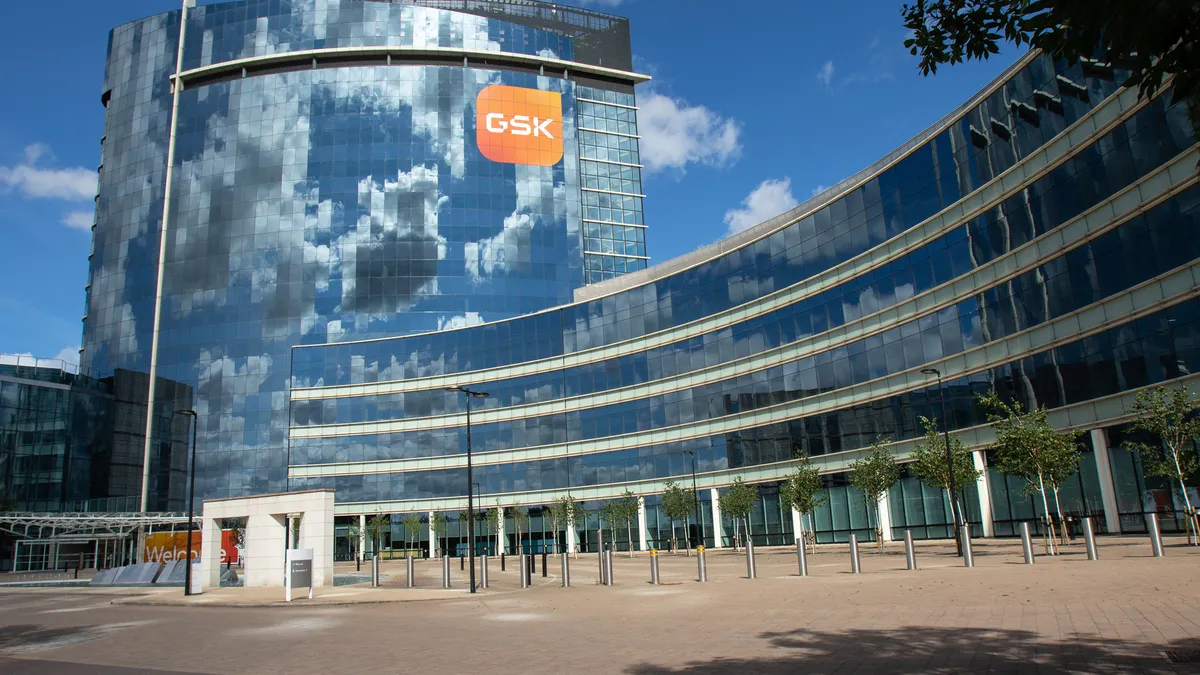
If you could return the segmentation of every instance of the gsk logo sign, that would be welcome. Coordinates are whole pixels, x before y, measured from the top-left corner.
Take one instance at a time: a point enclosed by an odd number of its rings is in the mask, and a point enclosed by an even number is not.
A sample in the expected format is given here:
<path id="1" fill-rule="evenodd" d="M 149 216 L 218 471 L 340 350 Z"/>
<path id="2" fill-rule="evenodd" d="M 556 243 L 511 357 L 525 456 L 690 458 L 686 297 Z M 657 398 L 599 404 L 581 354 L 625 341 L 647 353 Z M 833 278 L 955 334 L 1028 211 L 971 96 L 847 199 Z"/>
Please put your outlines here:
<path id="1" fill-rule="evenodd" d="M 476 99 L 476 117 L 477 145 L 484 156 L 495 162 L 544 166 L 553 166 L 562 158 L 564 150 L 562 135 L 562 110 L 561 93 L 501 85 L 490 85 L 482 90 Z"/>

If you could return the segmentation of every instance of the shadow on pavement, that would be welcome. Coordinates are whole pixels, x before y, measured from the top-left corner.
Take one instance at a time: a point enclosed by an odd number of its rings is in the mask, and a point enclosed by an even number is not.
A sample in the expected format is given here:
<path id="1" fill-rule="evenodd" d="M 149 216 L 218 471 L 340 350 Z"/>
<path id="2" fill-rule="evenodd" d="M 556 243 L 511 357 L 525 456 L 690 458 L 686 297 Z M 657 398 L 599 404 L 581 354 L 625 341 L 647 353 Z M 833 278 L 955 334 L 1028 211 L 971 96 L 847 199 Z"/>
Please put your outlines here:
<path id="1" fill-rule="evenodd" d="M 1037 634 L 1028 631 L 967 628 L 958 629 L 909 627 L 889 630 L 864 629 L 835 632 L 807 630 L 762 633 L 757 636 L 768 643 L 763 656 L 754 658 L 723 658 L 671 667 L 646 664 L 630 667 L 624 672 L 639 675 L 756 673 L 767 675 L 801 673 L 920 673 L 924 674 L 973 673 L 1141 673 L 1149 675 L 1187 673 L 1200 673 L 1200 639 L 1173 643 L 1165 647 L 1128 641 L 1099 639 L 1093 636 L 1073 636 L 1065 640 L 1038 640 Z M 1197 658 L 1195 662 L 1175 663 L 1167 658 L 1166 651 Z"/>

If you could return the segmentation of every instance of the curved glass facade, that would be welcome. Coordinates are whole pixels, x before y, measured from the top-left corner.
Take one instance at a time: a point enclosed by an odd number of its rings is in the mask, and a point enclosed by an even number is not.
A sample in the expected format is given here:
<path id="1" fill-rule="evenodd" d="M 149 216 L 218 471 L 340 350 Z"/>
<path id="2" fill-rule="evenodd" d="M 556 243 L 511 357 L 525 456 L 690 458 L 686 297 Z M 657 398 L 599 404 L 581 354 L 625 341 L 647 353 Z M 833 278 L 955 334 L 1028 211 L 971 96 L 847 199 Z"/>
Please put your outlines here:
<path id="1" fill-rule="evenodd" d="M 575 287 L 646 267 L 644 231 L 640 194 L 633 84 L 645 78 L 613 68 L 628 63 L 628 24 L 620 17 L 535 3 L 377 2 L 362 0 L 251 0 L 190 7 L 124 25 L 112 31 L 102 99 L 107 110 L 84 333 L 83 367 L 102 378 L 122 369 L 194 388 L 193 400 L 181 403 L 161 386 L 151 389 L 150 449 L 171 425 L 174 410 L 192 407 L 199 415 L 197 492 L 200 498 L 282 491 L 286 482 L 292 347 L 302 345 L 428 332 L 508 319 L 569 302 Z M 545 155 L 484 153 L 489 146 L 550 148 Z M 165 489 L 150 451 L 149 501 Z"/>
<path id="2" fill-rule="evenodd" d="M 1184 108 L 1161 98 L 1148 102 L 1119 87 L 1123 74 L 1093 60 L 1070 66 L 1036 53 L 1025 57 L 960 111 L 851 181 L 718 247 L 577 292 L 578 301 L 520 318 L 413 336 L 294 347 L 288 457 L 291 489 L 334 487 L 341 513 L 458 511 L 467 501 L 465 398 L 444 388 L 465 385 L 492 395 L 473 402 L 470 436 L 480 505 L 528 507 L 535 518 L 523 546 L 536 550 L 562 536 L 538 521 L 543 506 L 568 492 L 593 512 L 628 489 L 644 498 L 646 516 L 637 540 L 613 532 L 620 547 L 665 545 L 673 528 L 657 506 L 666 481 L 690 482 L 694 458 L 703 522 L 689 525 L 692 538 L 721 546 L 734 531 L 715 499 L 738 475 L 760 486 L 761 503 L 748 525 L 758 543 L 790 543 L 799 524 L 779 506 L 777 486 L 801 453 L 812 456 L 825 474 L 829 499 L 805 525 L 822 541 L 844 540 L 852 532 L 871 536 L 870 510 L 848 482 L 845 468 L 877 436 L 890 438 L 902 459 L 922 433 L 919 417 L 938 418 L 944 394 L 952 427 L 975 449 L 987 444 L 989 430 L 973 395 L 994 389 L 1011 399 L 1052 408 L 1055 424 L 1093 430 L 1079 476 L 1060 491 L 1065 513 L 1107 516 L 1102 496 L 1129 482 L 1105 431 L 1138 387 L 1190 378 L 1200 365 L 1200 195 L 1195 168 L 1198 155 Z M 1040 509 L 1003 475 L 987 470 L 978 485 L 967 486 L 968 518 L 988 534 L 1008 535 Z M 888 526 L 924 537 L 948 536 L 945 498 L 906 474 L 885 499 Z M 565 536 L 587 547 L 598 525 L 594 514 Z M 1116 510 L 1100 530 L 1135 526 Z M 944 374 L 941 388 L 919 371 L 930 366 Z M 989 456 L 980 448 L 976 464 L 986 469 Z"/>

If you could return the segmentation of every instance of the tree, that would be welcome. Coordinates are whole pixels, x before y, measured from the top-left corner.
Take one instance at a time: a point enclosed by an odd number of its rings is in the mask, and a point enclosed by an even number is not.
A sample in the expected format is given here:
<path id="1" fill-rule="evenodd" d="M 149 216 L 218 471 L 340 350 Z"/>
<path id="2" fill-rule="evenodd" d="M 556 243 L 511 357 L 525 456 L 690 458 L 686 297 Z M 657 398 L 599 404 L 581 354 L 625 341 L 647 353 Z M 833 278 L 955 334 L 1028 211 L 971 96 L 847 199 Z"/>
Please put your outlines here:
<path id="1" fill-rule="evenodd" d="M 955 524 L 956 533 L 958 522 L 965 522 L 965 517 L 955 517 L 955 512 L 962 514 L 962 506 L 959 502 L 959 496 L 950 494 L 950 468 L 947 464 L 945 434 L 938 429 L 938 422 L 921 416 L 920 420 L 925 432 L 924 438 L 917 444 L 910 456 L 913 461 L 909 466 L 912 473 L 919 481 L 931 487 L 945 491 L 948 502 L 951 506 L 951 519 Z M 956 436 L 950 436 L 950 443 L 953 471 L 953 484 L 960 490 L 970 483 L 977 481 L 980 473 L 975 467 L 969 448 Z"/>
<path id="2" fill-rule="evenodd" d="M 362 532 L 361 528 L 356 524 L 352 524 L 347 527 L 347 537 L 350 550 L 355 560 L 359 560 L 362 552 L 360 549 L 359 542 Z"/>
<path id="3" fill-rule="evenodd" d="M 632 537 L 632 522 L 638 519 L 639 509 L 639 497 L 627 489 L 621 497 L 609 503 L 615 505 L 614 515 L 616 523 L 624 523 L 627 529 L 627 536 L 629 543 L 629 556 L 633 557 L 634 547 Z"/>
<path id="4" fill-rule="evenodd" d="M 554 504 L 542 508 L 543 526 L 544 528 L 544 520 L 547 515 L 550 517 L 552 530 L 552 549 L 555 549 L 561 556 L 562 550 L 558 543 L 558 537 L 560 529 L 560 516 Z"/>
<path id="5" fill-rule="evenodd" d="M 661 500 L 662 509 L 672 525 L 672 552 L 676 549 L 675 525 L 676 521 L 685 521 L 695 511 L 695 497 L 694 493 L 681 487 L 673 481 L 666 481 L 665 490 Z M 690 543 L 689 538 L 685 538 L 685 548 L 690 556 Z"/>
<path id="6" fill-rule="evenodd" d="M 1185 101 L 1194 132 L 1200 138 L 1200 31 L 1200 3 L 1181 1 L 1132 2 L 1128 0 L 918 0 L 902 7 L 905 26 L 913 32 L 904 44 L 911 54 L 920 56 L 919 70 L 925 75 L 936 73 L 938 65 L 960 63 L 966 60 L 983 60 L 999 52 L 1000 42 L 1027 44 L 1070 63 L 1098 61 L 1111 67 L 1130 72 L 1123 86 L 1138 88 L 1139 96 L 1150 98 L 1172 77 L 1172 102 Z"/>
<path id="7" fill-rule="evenodd" d="M 899 478 L 900 473 L 893 454 L 887 446 L 889 439 L 880 437 L 870 446 L 865 456 L 851 463 L 850 482 L 862 492 L 871 509 L 874 519 L 875 538 L 877 549 L 882 553 L 884 533 L 880 519 L 879 501 L 885 497 L 888 490 Z"/>
<path id="8" fill-rule="evenodd" d="M 528 531 L 530 520 L 529 511 L 521 507 L 513 507 L 507 510 L 513 521 L 516 533 L 516 555 L 523 553 L 521 537 L 523 532 Z"/>
<path id="9" fill-rule="evenodd" d="M 372 542 L 374 550 L 377 556 L 381 548 L 382 540 L 385 533 L 390 532 L 391 526 L 390 515 L 383 514 L 373 516 L 366 521 L 366 533 L 368 537 Z"/>
<path id="10" fill-rule="evenodd" d="M 1184 502 L 1189 528 L 1189 540 L 1200 545 L 1200 534 L 1196 530 L 1196 516 L 1187 490 L 1186 479 L 1197 471 L 1198 463 L 1195 439 L 1200 436 L 1200 417 L 1197 413 L 1198 404 L 1184 384 L 1176 388 L 1158 387 L 1138 392 L 1131 412 L 1138 417 L 1133 423 L 1134 428 L 1157 436 L 1161 440 L 1159 444 L 1129 443 L 1124 447 L 1139 452 L 1145 471 L 1149 474 L 1167 478 L 1177 482 Z"/>
<path id="11" fill-rule="evenodd" d="M 993 426 L 997 440 L 990 447 L 995 453 L 997 469 L 1002 473 L 1023 478 L 1026 482 L 1022 493 L 1027 494 L 1040 493 L 1047 532 L 1053 532 L 1047 495 L 1047 489 L 1054 489 L 1054 478 L 1061 480 L 1065 465 L 1072 461 L 1068 455 L 1074 455 L 1076 466 L 1078 461 L 1077 451 L 1074 447 L 1076 435 L 1058 433 L 1048 422 L 1048 412 L 1044 405 L 1027 412 L 1019 402 L 1005 403 L 994 391 L 985 396 L 978 396 L 978 402 L 983 408 L 995 411 L 987 415 Z M 1048 552 L 1055 553 L 1056 549 L 1047 542 Z"/>
<path id="12" fill-rule="evenodd" d="M 433 515 L 430 522 L 431 526 L 434 531 L 435 535 L 446 535 L 448 527 L 448 521 L 443 513 L 439 512 Z M 442 556 L 447 555 L 448 538 L 442 537 L 443 540 L 440 547 Z"/>
<path id="13" fill-rule="evenodd" d="M 731 516 L 735 522 L 734 550 L 737 551 L 737 525 L 739 521 L 744 524 L 745 537 L 749 540 L 749 533 L 748 516 L 757 504 L 759 500 L 759 488 L 754 485 L 747 485 L 739 475 L 724 494 L 719 497 L 719 507 L 722 512 Z"/>
<path id="14" fill-rule="evenodd" d="M 499 526 L 501 515 L 501 507 L 497 504 L 495 508 L 487 510 L 484 517 L 488 533 L 496 537 L 496 549 L 495 554 L 498 555 L 501 549 L 499 539 Z"/>
<path id="15" fill-rule="evenodd" d="M 564 495 L 554 502 L 552 509 L 555 515 L 555 524 L 561 523 L 565 529 L 573 529 L 576 523 L 586 517 L 587 512 L 579 502 L 577 502 L 568 495 Z M 573 550 L 566 553 L 573 553 Z"/>
<path id="16" fill-rule="evenodd" d="M 422 525 L 421 517 L 415 513 L 411 513 L 404 516 L 401 521 L 408 534 L 408 549 L 412 549 L 415 541 L 419 536 L 419 532 Z"/>
<path id="17" fill-rule="evenodd" d="M 807 514 L 811 518 L 812 512 L 819 506 L 828 500 L 828 494 L 822 494 L 824 487 L 824 482 L 817 467 L 813 466 L 807 454 L 800 453 L 798 457 L 797 467 L 793 473 L 780 484 L 780 496 L 782 504 L 800 514 L 800 530 L 797 534 L 799 538 L 804 539 L 804 518 Z"/>

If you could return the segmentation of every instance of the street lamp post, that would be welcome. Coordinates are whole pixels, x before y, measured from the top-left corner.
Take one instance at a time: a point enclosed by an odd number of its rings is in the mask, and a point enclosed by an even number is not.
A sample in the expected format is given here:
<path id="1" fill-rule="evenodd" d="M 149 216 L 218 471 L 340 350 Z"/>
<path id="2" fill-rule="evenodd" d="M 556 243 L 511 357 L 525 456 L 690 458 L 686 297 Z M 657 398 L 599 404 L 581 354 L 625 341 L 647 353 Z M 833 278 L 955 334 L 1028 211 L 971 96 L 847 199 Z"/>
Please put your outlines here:
<path id="1" fill-rule="evenodd" d="M 445 391 L 463 393 L 466 398 L 466 446 L 467 468 L 467 483 L 468 501 L 467 505 L 468 527 L 468 546 L 470 593 L 476 593 L 476 583 L 474 563 L 474 524 L 473 501 L 473 477 L 471 455 L 471 431 L 470 420 L 471 398 L 488 398 L 488 393 L 473 390 L 458 385 L 458 387 L 447 387 Z"/>
<path id="2" fill-rule="evenodd" d="M 189 479 L 188 518 L 186 547 L 185 590 L 185 596 L 190 596 L 192 592 L 192 574 L 193 564 L 191 559 L 193 539 L 194 502 L 195 490 L 196 435 L 198 422 L 198 417 L 196 411 L 190 410 L 175 410 L 173 415 L 183 415 L 191 417 L 191 445 Z"/>
<path id="3" fill-rule="evenodd" d="M 947 415 L 941 372 L 935 368 L 923 368 L 920 373 L 928 375 L 935 375 L 938 380 L 938 391 L 942 417 L 942 424 L 944 432 L 944 439 L 948 473 L 948 482 L 950 498 L 950 503 L 957 554 L 962 556 L 962 545 L 960 533 L 960 515 L 957 502 L 954 468 L 949 435 L 949 423 Z"/>
<path id="4" fill-rule="evenodd" d="M 688 455 L 691 459 L 691 468 L 693 487 L 693 491 L 696 515 L 701 532 L 701 546 L 705 545 L 705 527 L 703 521 L 703 514 L 700 508 L 696 479 L 696 461 L 693 451 L 688 450 L 684 450 L 683 454 Z"/>

